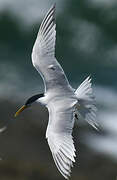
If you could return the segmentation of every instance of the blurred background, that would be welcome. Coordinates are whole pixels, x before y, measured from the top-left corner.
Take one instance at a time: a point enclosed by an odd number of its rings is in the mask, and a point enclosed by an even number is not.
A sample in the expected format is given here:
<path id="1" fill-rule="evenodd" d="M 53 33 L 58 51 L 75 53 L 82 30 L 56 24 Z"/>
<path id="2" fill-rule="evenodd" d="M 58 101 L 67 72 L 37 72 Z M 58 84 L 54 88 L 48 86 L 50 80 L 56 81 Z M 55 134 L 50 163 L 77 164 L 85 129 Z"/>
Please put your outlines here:
<path id="1" fill-rule="evenodd" d="M 42 79 L 32 65 L 31 58 L 31 51 L 41 22 L 44 16 L 52 4 L 56 2 L 57 37 L 56 46 L 56 57 L 61 64 L 72 86 L 75 88 L 91 73 L 94 92 L 96 96 L 98 111 L 97 120 L 100 124 L 101 131 L 97 132 L 85 122 L 79 121 L 78 126 L 75 124 L 73 135 L 77 152 L 76 162 L 72 171 L 71 180 L 116 180 L 117 174 L 117 0 L 63 0 L 22 0 L 18 1 L 14 0 L 0 0 L 0 127 L 8 126 L 6 130 L 0 134 L 0 156 L 2 159 L 0 162 L 0 180 L 60 180 L 64 179 L 60 174 L 55 166 L 47 143 L 45 138 L 45 134 L 48 121 L 48 113 L 46 108 L 36 105 L 25 111 L 15 120 L 14 114 L 21 105 L 32 95 L 43 92 L 44 87 Z"/>

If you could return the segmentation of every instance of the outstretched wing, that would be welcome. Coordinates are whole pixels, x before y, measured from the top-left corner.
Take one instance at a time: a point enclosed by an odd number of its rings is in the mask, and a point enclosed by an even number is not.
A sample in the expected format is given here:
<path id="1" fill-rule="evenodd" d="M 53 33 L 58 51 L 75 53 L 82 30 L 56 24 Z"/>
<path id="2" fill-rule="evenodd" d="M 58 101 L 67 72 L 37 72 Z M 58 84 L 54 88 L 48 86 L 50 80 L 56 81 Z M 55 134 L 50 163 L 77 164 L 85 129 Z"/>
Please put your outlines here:
<path id="1" fill-rule="evenodd" d="M 55 6 L 56 5 L 52 6 L 50 10 L 49 10 L 41 24 L 37 37 L 36 41 L 33 48 L 32 55 L 32 62 L 34 66 L 41 75 L 44 81 L 44 83 L 47 91 L 50 87 L 51 89 L 51 90 L 56 88 L 57 90 L 63 89 L 69 88 L 69 84 L 67 79 L 62 68 L 55 58 L 55 49 L 56 33 L 55 14 Z"/>
<path id="2" fill-rule="evenodd" d="M 61 174 L 62 174 L 67 180 L 70 175 L 71 171 L 71 167 L 73 167 L 73 162 L 75 162 L 75 158 L 74 160 L 75 154 L 75 149 L 72 136 L 72 130 L 74 123 L 74 117 L 73 108 L 69 108 L 65 109 L 65 107 L 58 108 L 58 106 L 59 105 L 55 104 L 54 109 L 51 105 L 51 110 L 49 107 L 49 122 L 46 134 L 46 136 L 50 149 L 52 153 L 53 158 L 56 165 Z"/>

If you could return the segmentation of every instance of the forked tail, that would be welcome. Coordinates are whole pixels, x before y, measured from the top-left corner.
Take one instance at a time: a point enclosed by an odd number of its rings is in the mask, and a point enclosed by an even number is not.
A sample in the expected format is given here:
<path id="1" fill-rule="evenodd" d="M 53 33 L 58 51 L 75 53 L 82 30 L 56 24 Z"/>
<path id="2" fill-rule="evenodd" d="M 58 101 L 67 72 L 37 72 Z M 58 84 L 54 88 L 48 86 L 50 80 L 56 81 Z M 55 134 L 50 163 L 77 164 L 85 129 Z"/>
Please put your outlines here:
<path id="1" fill-rule="evenodd" d="M 80 117 L 84 119 L 91 125 L 96 129 L 98 130 L 98 123 L 96 121 L 96 115 L 97 109 L 95 103 L 95 97 L 94 97 L 91 85 L 91 79 L 89 75 L 81 84 L 77 89 L 75 92 L 76 95 L 78 99 L 78 105 L 77 103 L 76 108 L 78 112 L 77 111 L 78 115 L 78 119 Z"/>

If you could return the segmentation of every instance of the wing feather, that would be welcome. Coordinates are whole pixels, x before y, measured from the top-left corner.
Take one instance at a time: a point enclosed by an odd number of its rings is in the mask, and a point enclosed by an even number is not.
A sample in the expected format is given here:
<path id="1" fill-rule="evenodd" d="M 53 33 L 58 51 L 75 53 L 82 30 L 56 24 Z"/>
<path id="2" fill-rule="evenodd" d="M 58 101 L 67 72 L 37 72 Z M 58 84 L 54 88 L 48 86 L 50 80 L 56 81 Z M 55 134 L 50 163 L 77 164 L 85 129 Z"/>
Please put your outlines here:
<path id="1" fill-rule="evenodd" d="M 75 162 L 75 158 L 73 157 L 77 156 L 75 154 L 75 149 L 72 137 L 72 135 L 68 134 L 70 135 L 65 134 L 65 135 L 60 134 L 50 133 L 47 139 L 48 141 L 49 146 L 52 153 L 53 158 L 56 165 L 61 174 L 62 174 L 67 180 L 70 175 L 71 171 L 71 167 L 73 167 L 73 162 Z M 67 142 L 66 140 L 67 138 Z M 70 143 L 67 143 L 68 142 Z"/>
<path id="2" fill-rule="evenodd" d="M 45 90 L 46 92 L 50 87 L 52 91 L 53 88 L 55 93 L 63 89 L 70 91 L 71 91 L 72 88 L 71 88 L 63 70 L 59 63 L 57 61 L 55 57 L 55 51 L 56 33 L 55 12 L 55 5 L 51 7 L 51 8 L 46 15 L 40 26 L 40 27 L 35 43 L 33 47 L 32 54 L 32 62 L 37 71 L 39 72 L 43 79 L 44 80 Z M 52 67 L 54 68 L 49 68 Z M 56 92 L 55 90 L 56 88 Z"/>
<path id="3" fill-rule="evenodd" d="M 71 171 L 72 166 L 73 168 L 73 164 L 75 161 L 75 156 L 76 158 L 75 151 L 76 151 L 74 145 L 72 134 L 72 132 L 74 124 L 74 108 L 75 108 L 72 101 L 70 100 L 63 99 L 64 103 L 63 104 L 62 100 L 58 102 L 56 101 L 53 102 L 54 106 L 54 109 L 51 103 L 51 107 L 50 105 L 48 109 L 49 111 L 49 121 L 46 133 L 46 137 L 48 142 L 48 144 L 52 153 L 53 158 L 56 165 L 61 174 L 62 174 L 67 180 L 70 175 Z M 66 105 L 67 103 L 67 107 Z"/>
<path id="4" fill-rule="evenodd" d="M 53 17 L 53 15 L 55 12 L 55 8 L 56 4 L 54 4 L 50 9 L 43 20 L 40 27 L 40 31 L 42 31 L 43 30 L 45 26 L 48 21 L 49 18 L 52 17 Z"/>
<path id="5" fill-rule="evenodd" d="M 56 36 L 56 32 L 55 15 L 55 4 L 49 11 L 42 22 L 38 33 L 36 41 L 34 45 L 33 50 L 34 53 L 38 53 L 38 56 L 46 56 L 50 55 L 54 57 L 55 53 L 55 46 Z M 32 59 L 32 61 L 36 61 L 34 60 Z"/>

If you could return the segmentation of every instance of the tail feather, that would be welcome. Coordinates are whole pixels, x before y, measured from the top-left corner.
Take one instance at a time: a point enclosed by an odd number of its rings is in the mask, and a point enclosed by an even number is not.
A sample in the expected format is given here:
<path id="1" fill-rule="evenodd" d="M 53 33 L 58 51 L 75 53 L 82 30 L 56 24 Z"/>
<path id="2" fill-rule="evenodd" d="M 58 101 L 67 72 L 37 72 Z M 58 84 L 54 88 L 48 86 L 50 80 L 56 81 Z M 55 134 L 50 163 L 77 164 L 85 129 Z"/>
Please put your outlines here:
<path id="1" fill-rule="evenodd" d="M 91 79 L 89 75 L 81 84 L 77 89 L 75 92 L 76 95 L 78 99 L 78 104 L 76 106 L 78 111 L 78 115 L 79 115 L 84 119 L 91 125 L 96 129 L 98 129 L 98 123 L 96 121 L 96 114 L 97 110 L 96 106 L 95 97 L 93 93 L 92 86 L 91 88 L 92 83 L 91 85 Z"/>

